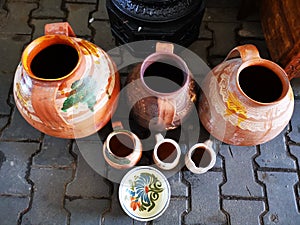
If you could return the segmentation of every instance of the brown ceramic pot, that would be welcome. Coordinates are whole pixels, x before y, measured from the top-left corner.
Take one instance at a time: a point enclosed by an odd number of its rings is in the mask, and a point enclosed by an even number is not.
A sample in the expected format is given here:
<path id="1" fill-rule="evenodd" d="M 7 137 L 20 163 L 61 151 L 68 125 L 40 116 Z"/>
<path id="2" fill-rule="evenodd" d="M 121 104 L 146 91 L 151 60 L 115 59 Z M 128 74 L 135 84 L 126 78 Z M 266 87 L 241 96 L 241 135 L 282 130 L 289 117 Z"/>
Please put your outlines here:
<path id="1" fill-rule="evenodd" d="M 215 67 L 206 77 L 202 85 L 202 92 L 199 103 L 199 116 L 202 123 L 207 130 L 216 138 L 228 144 L 237 145 L 257 145 L 269 141 L 280 133 L 288 123 L 292 115 L 294 106 L 294 96 L 289 82 L 289 78 L 283 69 L 272 61 L 261 58 L 257 49 L 254 45 L 243 45 L 235 48 L 230 52 L 224 62 Z"/>
<path id="2" fill-rule="evenodd" d="M 126 91 L 130 106 L 132 106 L 132 112 L 134 117 L 138 124 L 145 128 L 158 131 L 174 129 L 180 125 L 190 112 L 196 99 L 195 83 L 193 79 L 192 75 L 183 59 L 173 53 L 174 44 L 166 43 L 157 43 L 156 48 L 156 52 L 148 56 L 141 64 L 137 65 L 129 75 L 127 81 Z"/>
<path id="3" fill-rule="evenodd" d="M 16 105 L 20 112 L 27 122 L 37 129 L 49 135 L 64 138 L 78 138 L 87 136 L 94 133 L 103 127 L 110 119 L 115 110 L 118 100 L 118 94 L 120 89 L 119 80 L 119 75 L 114 63 L 108 55 L 101 49 L 88 41 L 77 38 L 68 23 L 55 23 L 45 25 L 45 35 L 36 39 L 27 46 L 22 55 L 21 62 L 16 70 L 14 82 L 14 96 Z"/>

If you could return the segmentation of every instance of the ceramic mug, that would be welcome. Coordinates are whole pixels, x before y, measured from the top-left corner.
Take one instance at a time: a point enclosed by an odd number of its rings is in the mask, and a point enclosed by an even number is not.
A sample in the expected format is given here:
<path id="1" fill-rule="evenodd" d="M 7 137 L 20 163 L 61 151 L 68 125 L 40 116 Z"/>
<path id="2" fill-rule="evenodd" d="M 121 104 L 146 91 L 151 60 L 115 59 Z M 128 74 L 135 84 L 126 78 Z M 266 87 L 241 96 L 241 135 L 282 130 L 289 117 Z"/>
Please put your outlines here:
<path id="1" fill-rule="evenodd" d="M 137 164 L 140 159 L 142 155 L 142 144 L 139 138 L 132 132 L 124 129 L 121 122 L 117 121 L 112 124 L 114 131 L 109 134 L 103 146 L 103 152 L 104 158 L 109 165 L 117 169 L 126 169 L 132 167 Z"/>
<path id="2" fill-rule="evenodd" d="M 208 140 L 203 143 L 197 143 L 191 147 L 185 156 L 185 163 L 187 168 L 192 172 L 197 174 L 201 174 L 206 172 L 214 166 L 216 162 L 216 154 L 213 148 L 212 147 L 213 142 L 210 140 Z"/>
<path id="3" fill-rule="evenodd" d="M 172 139 L 168 138 L 164 138 L 160 133 L 155 135 L 156 141 L 156 142 L 153 153 L 153 159 L 156 165 L 160 168 L 166 170 L 170 170 L 174 168 L 178 165 L 181 153 L 181 151 L 180 147 L 177 142 Z"/>

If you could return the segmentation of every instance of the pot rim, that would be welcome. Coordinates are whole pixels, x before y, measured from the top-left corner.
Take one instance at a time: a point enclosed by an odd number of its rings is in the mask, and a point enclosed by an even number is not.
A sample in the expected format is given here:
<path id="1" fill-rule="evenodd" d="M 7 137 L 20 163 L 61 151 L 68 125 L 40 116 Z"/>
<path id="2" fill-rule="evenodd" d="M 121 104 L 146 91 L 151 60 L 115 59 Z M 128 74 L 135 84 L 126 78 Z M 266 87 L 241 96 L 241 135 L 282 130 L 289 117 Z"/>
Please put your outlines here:
<path id="1" fill-rule="evenodd" d="M 284 69 L 275 63 L 269 60 L 260 58 L 261 59 L 254 59 L 243 62 L 239 68 L 238 69 L 236 79 L 235 78 L 237 89 L 242 93 L 243 93 L 245 98 L 251 102 L 262 106 L 270 106 L 276 104 L 286 97 L 291 87 L 290 84 L 288 77 Z M 253 99 L 246 94 L 242 89 L 239 82 L 239 77 L 242 70 L 251 66 L 261 66 L 266 68 L 270 70 L 275 73 L 280 80 L 282 85 L 282 92 L 279 98 L 274 101 L 270 102 L 260 102 Z"/>
<path id="2" fill-rule="evenodd" d="M 24 68 L 27 73 L 32 79 L 42 81 L 60 81 L 65 79 L 75 73 L 79 68 L 82 63 L 83 59 L 83 56 L 82 51 L 79 45 L 74 39 L 74 38 L 63 35 L 59 35 L 53 34 L 55 35 L 45 35 L 38 38 L 34 40 L 27 46 L 23 52 L 21 61 Z M 34 57 L 43 50 L 50 46 L 55 44 L 64 44 L 68 45 L 76 50 L 78 57 L 77 63 L 76 65 L 72 70 L 72 71 L 65 75 L 61 77 L 57 78 L 49 78 L 51 79 L 43 78 L 39 77 L 34 74 L 31 69 L 31 62 Z M 43 44 L 45 46 L 40 46 Z"/>
<path id="3" fill-rule="evenodd" d="M 200 170 L 204 170 L 202 169 L 208 170 L 212 168 L 215 165 L 216 161 L 216 154 L 214 150 L 206 145 L 207 144 L 201 143 L 195 143 L 189 150 L 187 156 L 190 161 L 194 167 L 195 169 Z M 205 151 L 209 152 L 211 159 L 208 165 L 204 167 L 196 166 L 194 162 L 191 158 L 192 158 L 192 155 L 197 148 L 204 148 L 205 150 Z"/>
<path id="4" fill-rule="evenodd" d="M 166 138 L 156 143 L 153 152 L 154 156 L 158 163 L 163 164 L 170 166 L 170 165 L 174 165 L 174 168 L 178 163 L 180 158 L 181 152 L 181 150 L 179 145 L 175 140 L 168 138 Z M 164 143 L 170 143 L 174 145 L 176 149 L 176 155 L 175 159 L 171 162 L 165 162 L 161 160 L 158 156 L 158 149 L 161 144 L 163 144 Z"/>
<path id="5" fill-rule="evenodd" d="M 131 131 L 125 130 L 121 129 L 123 130 L 117 130 L 110 133 L 107 138 L 106 143 L 107 150 L 116 158 L 120 159 L 125 158 L 129 158 L 138 150 L 138 146 L 139 146 L 137 141 L 135 140 L 139 140 L 137 136 L 133 133 Z M 117 135 L 119 134 L 123 134 L 129 137 L 134 145 L 131 153 L 124 157 L 118 156 L 111 150 L 110 146 L 110 142 L 112 137 Z"/>
<path id="6" fill-rule="evenodd" d="M 190 80 L 190 78 L 191 74 L 187 65 L 183 59 L 177 55 L 173 53 L 163 52 L 155 52 L 148 56 L 143 62 L 140 69 L 140 77 L 141 81 L 147 90 L 148 91 L 155 96 L 164 96 L 164 97 L 179 93 L 181 92 L 183 88 L 187 86 Z M 160 59 L 165 59 L 167 58 L 172 60 L 172 64 L 168 64 L 175 66 L 183 71 L 184 80 L 182 85 L 176 90 L 172 92 L 159 92 L 152 89 L 145 83 L 144 77 L 144 73 L 146 69 L 147 68 L 152 64 L 155 62 L 164 62 L 164 61 Z"/>

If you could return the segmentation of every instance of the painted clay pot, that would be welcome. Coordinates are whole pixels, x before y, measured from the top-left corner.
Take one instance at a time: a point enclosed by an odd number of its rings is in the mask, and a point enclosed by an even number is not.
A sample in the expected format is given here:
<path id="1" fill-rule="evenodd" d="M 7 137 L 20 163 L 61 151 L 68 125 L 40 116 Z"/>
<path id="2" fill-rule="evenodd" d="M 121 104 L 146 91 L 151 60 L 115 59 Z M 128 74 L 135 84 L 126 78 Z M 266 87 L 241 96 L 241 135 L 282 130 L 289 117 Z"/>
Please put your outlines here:
<path id="1" fill-rule="evenodd" d="M 45 35 L 36 39 L 27 46 L 22 55 L 21 62 L 17 68 L 14 81 L 14 96 L 16 105 L 20 112 L 27 122 L 40 131 L 52 136 L 63 138 L 78 138 L 87 136 L 96 132 L 104 126 L 110 119 L 115 110 L 118 100 L 118 96 L 120 89 L 119 75 L 114 63 L 108 55 L 101 49 L 95 45 L 87 41 L 76 37 L 72 29 L 68 23 L 54 23 L 45 25 Z"/>
<path id="2" fill-rule="evenodd" d="M 294 98 L 292 89 L 289 82 L 289 78 L 283 69 L 278 65 L 271 61 L 261 58 L 256 47 L 248 44 L 234 48 L 223 62 L 215 67 L 205 78 L 201 87 L 202 91 L 199 103 L 199 116 L 202 123 L 207 130 L 216 138 L 228 144 L 235 145 L 247 146 L 260 144 L 269 141 L 279 134 L 287 125 L 293 113 L 294 105 Z"/>
<path id="3" fill-rule="evenodd" d="M 114 131 L 109 134 L 103 146 L 103 154 L 104 158 L 108 164 L 114 168 L 119 169 L 127 169 L 132 167 L 136 165 L 139 161 L 142 155 L 142 144 L 139 138 L 132 132 L 123 128 L 122 123 L 118 121 L 113 123 Z"/>
<path id="4" fill-rule="evenodd" d="M 156 52 L 148 56 L 142 63 L 137 65 L 129 75 L 127 80 L 127 84 L 126 88 L 128 100 L 133 117 L 139 125 L 147 129 L 159 131 L 177 128 L 187 116 L 190 112 L 196 99 L 195 82 L 193 79 L 192 75 L 183 59 L 173 53 L 174 44 L 166 43 L 158 43 L 156 45 Z"/>

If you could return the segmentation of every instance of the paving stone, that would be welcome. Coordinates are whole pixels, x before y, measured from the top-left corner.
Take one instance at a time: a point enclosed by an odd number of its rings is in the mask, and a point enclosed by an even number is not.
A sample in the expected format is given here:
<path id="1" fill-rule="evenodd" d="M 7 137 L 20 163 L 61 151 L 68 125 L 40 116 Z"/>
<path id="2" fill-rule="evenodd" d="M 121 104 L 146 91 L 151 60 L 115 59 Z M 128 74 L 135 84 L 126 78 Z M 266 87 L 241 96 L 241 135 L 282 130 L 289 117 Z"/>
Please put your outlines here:
<path id="1" fill-rule="evenodd" d="M 184 173 L 184 178 L 190 183 L 191 187 L 191 206 L 190 211 L 184 218 L 185 224 L 207 224 L 214 225 L 226 224 L 227 222 L 225 215 L 222 212 L 220 208 L 220 204 L 219 185 L 223 182 L 223 178 L 222 173 L 210 171 L 200 175 L 187 172 Z"/>
<path id="2" fill-rule="evenodd" d="M 103 216 L 102 221 L 102 225 L 122 225 L 133 224 L 133 219 L 130 218 L 123 210 L 120 205 L 118 197 L 119 185 L 115 183 L 114 184 L 113 193 L 111 199 L 111 205 L 110 210 L 106 212 Z"/>
<path id="3" fill-rule="evenodd" d="M 34 26 L 34 30 L 32 38 L 33 40 L 44 35 L 44 28 L 46 24 L 59 22 L 63 22 L 63 20 L 61 19 L 32 19 L 30 22 L 30 24 Z"/>
<path id="4" fill-rule="evenodd" d="M 253 164 L 252 160 L 256 153 L 256 146 L 236 146 L 222 145 L 221 147 L 220 154 L 224 157 L 225 163 L 225 168 L 227 181 L 221 186 L 221 190 L 223 195 L 250 197 L 260 197 L 264 196 L 263 189 L 256 181 L 254 172 L 253 168 Z"/>
<path id="5" fill-rule="evenodd" d="M 223 7 L 232 8 L 239 8 L 241 4 L 241 0 L 208 0 L 210 1 L 206 1 L 206 4 L 207 8 L 225 8 Z"/>
<path id="6" fill-rule="evenodd" d="M 211 30 L 209 30 L 207 26 L 208 22 L 205 22 L 203 21 L 200 26 L 200 30 L 198 38 L 201 40 L 213 39 L 213 34 Z"/>
<path id="7" fill-rule="evenodd" d="M 237 200 L 224 200 L 223 203 L 223 209 L 230 214 L 230 224 L 233 225 L 248 225 L 261 224 L 260 221 L 260 216 L 265 210 L 265 206 L 263 201 L 257 201 Z"/>
<path id="8" fill-rule="evenodd" d="M 170 224 L 177 225 L 181 225 L 182 223 L 181 217 L 182 217 L 183 212 L 187 211 L 187 200 L 183 199 L 171 199 L 168 207 L 164 213 L 158 218 L 153 221 L 153 225 L 159 225 L 159 224 L 163 225 Z"/>
<path id="9" fill-rule="evenodd" d="M 213 30 L 214 36 L 214 41 L 213 45 L 209 50 L 209 55 L 212 56 L 212 55 L 219 56 L 227 56 L 227 55 L 236 45 L 235 34 L 235 30 L 241 25 L 238 23 L 225 23 L 219 22 L 221 23 L 208 23 L 208 28 L 212 30 Z M 226 40 L 224 40 L 224 37 L 226 37 Z"/>
<path id="10" fill-rule="evenodd" d="M 31 186 L 26 180 L 26 174 L 28 171 L 28 165 L 31 155 L 35 153 L 39 149 L 39 144 L 35 143 L 8 142 L 0 142 L 0 184 L 1 182 L 0 189 L 0 194 L 13 195 L 29 195 Z"/>
<path id="11" fill-rule="evenodd" d="M 104 199 L 78 199 L 70 201 L 66 199 L 66 203 L 65 208 L 69 211 L 71 215 L 70 220 L 70 224 L 73 225 L 97 225 L 102 224 L 101 222 L 102 218 L 102 214 L 109 209 L 110 205 L 110 200 Z"/>
<path id="12" fill-rule="evenodd" d="M 300 79 L 292 79 L 290 82 L 294 93 L 294 97 L 297 99 L 300 99 Z"/>
<path id="13" fill-rule="evenodd" d="M 291 140 L 297 143 L 300 143 L 300 116 L 299 118 L 300 112 L 300 100 L 295 100 L 294 110 L 293 115 L 291 119 L 291 131 L 288 135 Z"/>
<path id="14" fill-rule="evenodd" d="M 67 223 L 67 212 L 64 208 L 63 202 L 64 202 L 65 186 L 72 178 L 72 169 L 60 169 L 38 168 L 31 168 L 30 179 L 34 184 L 34 193 L 31 206 L 29 211 L 23 216 L 22 221 L 22 225 L 42 224 L 45 225 L 62 225 Z"/>
<path id="15" fill-rule="evenodd" d="M 103 177 L 97 173 L 93 170 L 82 156 L 79 151 L 78 146 L 74 144 L 73 148 L 73 152 L 77 155 L 77 165 L 76 169 L 75 176 L 72 182 L 68 184 L 66 194 L 70 196 L 91 197 L 96 198 L 110 197 L 110 183 Z M 100 148 L 97 150 L 100 151 Z"/>
<path id="16" fill-rule="evenodd" d="M 108 20 L 109 19 L 106 7 L 106 0 L 98 0 L 98 4 L 97 11 L 92 14 L 92 17 L 96 19 L 104 20 Z"/>
<path id="17" fill-rule="evenodd" d="M 15 108 L 12 114 L 11 122 L 9 126 L 4 129 L 2 135 L 0 139 L 7 140 L 21 141 L 28 140 L 34 141 L 34 140 L 38 141 L 41 137 L 41 133 L 36 129 L 31 126 L 21 115 L 17 109 Z"/>
<path id="18" fill-rule="evenodd" d="M 242 28 L 238 30 L 238 34 L 240 37 L 247 38 L 257 38 L 264 39 L 264 34 L 262 30 L 261 23 L 259 22 L 245 22 L 242 24 Z"/>
<path id="19" fill-rule="evenodd" d="M 188 188 L 187 184 L 184 183 L 181 178 L 182 174 L 181 172 L 177 172 L 177 173 L 170 177 L 168 179 L 171 189 L 171 192 L 172 196 L 177 196 L 175 197 L 182 196 L 188 196 Z"/>
<path id="20" fill-rule="evenodd" d="M 203 19 L 203 21 L 208 22 L 221 23 L 238 22 L 237 17 L 238 13 L 238 9 L 236 8 L 206 8 Z M 226 38 L 227 40 L 227 35 Z"/>
<path id="21" fill-rule="evenodd" d="M 27 198 L 9 197 L 5 196 L 1 196 L 0 199 L 0 218 L 1 224 L 5 225 L 9 225 L 18 224 L 18 220 L 20 216 L 20 214 L 28 208 L 29 204 L 29 197 Z"/>
<path id="22" fill-rule="evenodd" d="M 298 180 L 297 173 L 275 172 L 264 172 L 258 171 L 258 179 L 266 185 L 266 192 L 268 200 L 268 212 L 264 215 L 263 220 L 265 225 L 290 224 L 300 224 L 300 214 L 297 208 L 295 194 L 294 190 L 294 186 Z"/>
<path id="23" fill-rule="evenodd" d="M 50 0 L 52 1 L 46 0 L 39 0 L 39 5 L 37 9 L 33 10 L 32 15 L 33 18 L 64 18 L 66 14 L 67 13 L 62 10 L 61 9 L 61 0 Z"/>
<path id="24" fill-rule="evenodd" d="M 107 51 L 108 51 L 111 49 L 115 48 L 115 40 L 111 33 L 110 27 L 110 23 L 107 21 L 94 21 L 92 24 L 92 26 L 95 30 L 94 43 L 104 50 Z"/>
<path id="25" fill-rule="evenodd" d="M 212 41 L 208 40 L 198 40 L 194 42 L 188 47 L 188 48 L 195 53 L 206 63 L 207 63 L 208 46 L 209 48 L 212 44 Z"/>
<path id="26" fill-rule="evenodd" d="M 28 34 L 30 35 L 32 30 L 31 29 L 28 25 L 27 23 L 30 12 L 37 7 L 37 4 L 28 2 L 27 1 L 24 5 L 24 2 L 8 2 L 7 5 L 8 10 L 8 14 L 6 16 L 1 22 L 2 22 L 0 28 L 0 34 Z"/>
<path id="27" fill-rule="evenodd" d="M 96 4 L 99 0 L 66 0 L 66 2 L 77 3 L 92 3 Z"/>
<path id="28" fill-rule="evenodd" d="M 0 114 L 9 115 L 11 109 L 7 102 L 10 90 L 14 77 L 15 71 L 20 61 L 21 56 L 23 47 L 26 42 L 30 41 L 30 36 L 26 35 L 0 35 L 0 44 L 1 48 L 0 55 L 1 60 L 0 75 L 1 84 L 0 93 Z"/>
<path id="29" fill-rule="evenodd" d="M 300 146 L 295 145 L 291 145 L 289 147 L 290 149 L 290 153 L 297 158 L 298 166 L 299 169 L 300 167 Z"/>
<path id="30" fill-rule="evenodd" d="M 91 12 L 92 12 L 97 9 L 95 5 L 85 4 L 66 3 L 66 7 L 68 11 L 68 21 L 73 29 L 76 35 L 79 36 L 91 36 L 91 31 L 88 27 L 89 16 Z"/>
<path id="31" fill-rule="evenodd" d="M 41 150 L 38 154 L 33 157 L 33 165 L 38 165 L 56 167 L 64 167 L 69 166 L 73 163 L 74 159 L 69 152 L 70 147 L 72 143 L 71 142 L 70 140 L 53 137 L 46 135 L 45 136 L 42 145 Z"/>
<path id="32" fill-rule="evenodd" d="M 285 134 L 287 131 L 287 129 L 285 129 L 276 137 L 272 140 L 263 144 L 260 145 L 260 156 L 258 156 L 255 160 L 261 168 L 262 167 L 283 168 L 292 169 L 296 169 L 295 161 L 290 157 L 289 158 L 289 154 L 287 150 Z"/>
<path id="33" fill-rule="evenodd" d="M 7 125 L 9 118 L 8 116 L 2 116 L 4 117 L 0 117 L 0 133 L 2 129 L 5 129 L 3 128 Z"/>

